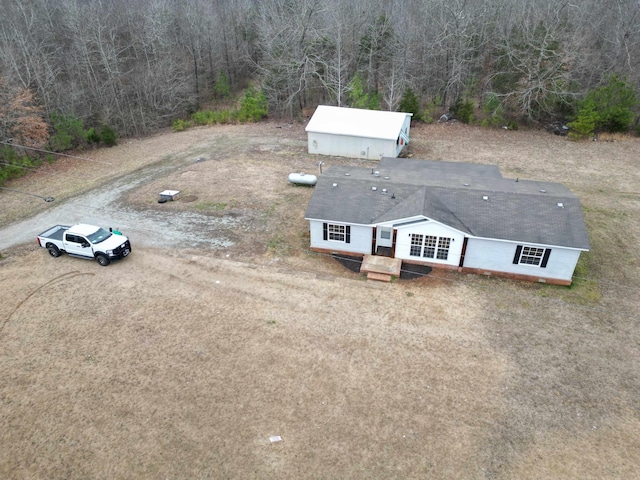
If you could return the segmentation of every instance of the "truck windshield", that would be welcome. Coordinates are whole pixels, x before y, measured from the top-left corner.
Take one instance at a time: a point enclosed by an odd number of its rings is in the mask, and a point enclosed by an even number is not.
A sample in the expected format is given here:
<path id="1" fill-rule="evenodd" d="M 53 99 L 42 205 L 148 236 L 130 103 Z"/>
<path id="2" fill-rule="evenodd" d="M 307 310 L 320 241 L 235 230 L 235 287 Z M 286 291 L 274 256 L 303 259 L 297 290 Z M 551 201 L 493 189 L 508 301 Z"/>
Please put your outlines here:
<path id="1" fill-rule="evenodd" d="M 92 244 L 96 244 L 101 242 L 105 240 L 111 236 L 112 234 L 104 229 L 100 227 L 97 231 L 87 236 L 88 239 Z"/>

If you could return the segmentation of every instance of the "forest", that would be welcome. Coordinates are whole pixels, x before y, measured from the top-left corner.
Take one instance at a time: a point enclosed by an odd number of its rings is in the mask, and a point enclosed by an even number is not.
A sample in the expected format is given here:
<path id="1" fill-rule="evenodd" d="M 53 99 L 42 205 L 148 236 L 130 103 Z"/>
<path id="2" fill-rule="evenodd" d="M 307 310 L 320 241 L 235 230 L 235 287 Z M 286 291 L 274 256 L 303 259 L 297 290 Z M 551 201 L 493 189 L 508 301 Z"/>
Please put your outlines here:
<path id="1" fill-rule="evenodd" d="M 452 113 L 462 121 L 494 127 L 571 122 L 576 138 L 607 130 L 632 132 L 638 128 L 638 105 L 636 93 L 640 84 L 640 0 L 623 0 L 205 0 L 0 0 L 0 165 L 7 176 L 12 167 L 37 150 L 18 149 L 18 145 L 55 152 L 95 144 L 113 144 L 118 137 L 142 135 L 163 127 L 186 128 L 192 121 L 225 122 L 252 120 L 266 115 L 297 120 L 319 104 L 412 112 L 416 121 L 437 121 L 443 113 Z"/>

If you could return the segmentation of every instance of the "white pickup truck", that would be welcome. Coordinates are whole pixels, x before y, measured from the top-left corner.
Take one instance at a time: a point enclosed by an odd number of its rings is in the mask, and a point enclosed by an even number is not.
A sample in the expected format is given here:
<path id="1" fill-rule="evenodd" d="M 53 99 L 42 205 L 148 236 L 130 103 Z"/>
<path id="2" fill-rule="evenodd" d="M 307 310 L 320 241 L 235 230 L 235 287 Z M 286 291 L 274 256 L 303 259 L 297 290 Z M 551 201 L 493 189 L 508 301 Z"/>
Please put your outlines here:
<path id="1" fill-rule="evenodd" d="M 123 258 L 129 255 L 131 251 L 131 245 L 129 239 L 116 230 L 109 230 L 96 226 L 84 224 L 80 224 L 72 226 L 56 225 L 37 236 L 38 243 L 41 247 L 46 248 L 52 257 L 59 257 L 64 251 L 69 255 L 90 259 L 95 259 L 102 267 L 110 264 L 111 260 Z"/>

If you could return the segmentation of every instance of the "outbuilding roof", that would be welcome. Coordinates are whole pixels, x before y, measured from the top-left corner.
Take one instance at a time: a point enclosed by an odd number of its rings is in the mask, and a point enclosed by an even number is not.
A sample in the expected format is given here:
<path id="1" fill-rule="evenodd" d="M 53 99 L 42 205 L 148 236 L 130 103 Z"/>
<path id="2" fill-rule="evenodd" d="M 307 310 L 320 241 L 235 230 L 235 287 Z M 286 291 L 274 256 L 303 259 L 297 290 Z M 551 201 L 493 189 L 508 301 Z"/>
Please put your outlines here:
<path id="1" fill-rule="evenodd" d="M 315 112 L 305 128 L 306 132 L 332 134 L 336 135 L 395 140 L 401 135 L 402 128 L 407 117 L 412 115 L 411 113 L 379 111 L 320 105 L 316 108 Z"/>
<path id="2" fill-rule="evenodd" d="M 305 214 L 307 220 L 318 220 L 349 224 L 372 225 L 407 221 L 407 219 L 428 218 L 456 229 L 470 236 L 566 247 L 589 250 L 589 241 L 579 199 L 562 184 L 503 178 L 497 166 L 398 158 L 383 158 L 375 169 L 346 166 L 330 166 L 319 179 Z"/>

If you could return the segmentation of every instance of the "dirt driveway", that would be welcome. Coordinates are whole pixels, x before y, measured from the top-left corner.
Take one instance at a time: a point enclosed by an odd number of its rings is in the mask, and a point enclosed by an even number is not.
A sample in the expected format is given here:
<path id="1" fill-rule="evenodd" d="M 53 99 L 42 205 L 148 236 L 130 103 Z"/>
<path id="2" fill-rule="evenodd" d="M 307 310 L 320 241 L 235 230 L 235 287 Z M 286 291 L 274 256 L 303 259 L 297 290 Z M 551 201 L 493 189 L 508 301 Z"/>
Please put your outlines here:
<path id="1" fill-rule="evenodd" d="M 5 478 L 534 478 L 636 478 L 640 472 L 640 372 L 638 310 L 640 224 L 638 140 L 576 144 L 543 132 L 482 130 L 458 125 L 421 126 L 412 130 L 415 157 L 499 164 L 505 176 L 563 182 L 583 201 L 593 248 L 574 288 L 565 288 L 438 272 L 421 279 L 384 284 L 366 281 L 328 257 L 308 253 L 308 229 L 302 217 L 312 190 L 287 184 L 290 172 L 316 173 L 318 158 L 307 155 L 303 125 L 267 124 L 202 128 L 124 142 L 112 149 L 77 154 L 88 160 L 68 158 L 14 183 L 11 188 L 57 199 L 51 204 L 30 196 L 1 192 L 0 269 L 0 477 Z M 64 256 L 55 260 L 35 245 L 34 236 L 52 224 L 80 221 L 118 227 L 133 239 L 133 255 L 108 267 Z M 165 189 L 181 190 L 180 201 L 158 204 L 158 193 Z M 360 161 L 326 158 L 324 169 L 334 164 Z"/>

